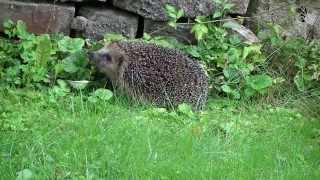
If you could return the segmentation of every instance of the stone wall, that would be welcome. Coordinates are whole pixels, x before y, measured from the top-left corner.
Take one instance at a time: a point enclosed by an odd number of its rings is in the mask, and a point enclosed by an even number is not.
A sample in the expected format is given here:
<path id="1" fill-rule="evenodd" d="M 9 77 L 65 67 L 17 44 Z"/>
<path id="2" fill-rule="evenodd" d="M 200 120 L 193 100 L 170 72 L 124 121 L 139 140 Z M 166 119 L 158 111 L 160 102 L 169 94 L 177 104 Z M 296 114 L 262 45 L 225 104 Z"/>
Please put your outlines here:
<path id="1" fill-rule="evenodd" d="M 167 27 L 166 22 L 168 19 L 163 8 L 166 3 L 169 3 L 183 9 L 185 13 L 185 22 L 200 15 L 208 15 L 215 11 L 216 4 L 211 0 L 19 0 L 0 0 L 0 31 L 3 31 L 2 23 L 7 19 L 18 20 L 20 19 L 26 22 L 29 31 L 39 34 L 44 33 L 48 33 L 61 32 L 67 35 L 96 39 L 101 39 L 105 33 L 111 32 L 120 33 L 130 38 L 141 37 L 144 32 L 151 33 L 155 35 L 170 35 L 175 37 L 181 41 L 189 43 L 195 41 L 191 33 L 190 35 L 190 25 L 185 23 L 178 26 L 177 30 Z M 278 23 L 285 27 L 288 35 L 316 38 L 320 38 L 320 1 L 312 0 L 301 0 L 297 1 L 287 0 L 228 0 L 236 5 L 230 16 L 235 15 L 247 16 L 246 26 L 256 31 L 263 28 L 264 23 L 270 21 Z M 289 14 L 293 7 L 297 7 L 298 14 Z"/>

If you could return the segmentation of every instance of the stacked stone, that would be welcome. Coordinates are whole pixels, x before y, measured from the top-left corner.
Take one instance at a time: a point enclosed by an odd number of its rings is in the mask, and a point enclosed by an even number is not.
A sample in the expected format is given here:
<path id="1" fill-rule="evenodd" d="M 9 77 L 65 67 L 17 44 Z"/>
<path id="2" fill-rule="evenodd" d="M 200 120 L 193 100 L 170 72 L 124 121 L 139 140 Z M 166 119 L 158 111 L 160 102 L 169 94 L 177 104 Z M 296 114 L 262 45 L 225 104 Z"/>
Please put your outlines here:
<path id="1" fill-rule="evenodd" d="M 194 38 L 190 31 L 191 25 L 187 23 L 182 23 L 175 29 L 167 26 L 168 17 L 166 15 L 164 8 L 165 4 L 170 4 L 184 10 L 185 16 L 183 19 L 187 22 L 192 21 L 196 16 L 213 14 L 216 6 L 213 0 L 127 0 L 19 0 L 0 0 L 0 31 L 4 31 L 2 25 L 6 19 L 19 20 L 26 22 L 29 31 L 39 34 L 44 33 L 53 33 L 60 32 L 69 35 L 80 36 L 85 38 L 98 39 L 102 39 L 105 33 L 120 33 L 125 36 L 130 38 L 141 37 L 144 33 L 150 33 L 154 35 L 166 35 L 172 36 L 183 42 L 190 43 L 194 42 Z M 234 15 L 249 16 L 248 27 L 255 30 L 261 28 L 259 22 L 272 21 L 280 24 L 287 28 L 288 34 L 298 36 L 320 38 L 320 20 L 319 16 L 320 2 L 309 0 L 301 1 L 273 0 L 266 1 L 259 0 L 227 0 L 235 5 L 234 10 L 230 13 Z M 299 7 L 297 16 L 291 17 L 288 2 L 292 2 Z"/>

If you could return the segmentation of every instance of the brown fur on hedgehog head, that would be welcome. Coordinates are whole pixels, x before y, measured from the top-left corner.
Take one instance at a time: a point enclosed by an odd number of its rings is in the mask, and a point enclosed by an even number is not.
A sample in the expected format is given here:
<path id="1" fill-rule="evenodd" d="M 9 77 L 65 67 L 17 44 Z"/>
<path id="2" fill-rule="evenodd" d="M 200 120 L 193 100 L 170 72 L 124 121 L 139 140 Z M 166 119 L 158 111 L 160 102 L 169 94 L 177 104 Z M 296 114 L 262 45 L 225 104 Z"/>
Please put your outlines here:
<path id="1" fill-rule="evenodd" d="M 115 84 L 118 80 L 119 82 L 119 77 L 121 77 L 121 72 L 123 72 L 125 66 L 128 62 L 127 56 L 115 45 L 117 44 L 112 44 L 108 46 L 106 46 L 98 50 L 93 52 L 89 52 L 89 59 L 90 63 L 96 67 L 98 71 L 104 74 Z"/>

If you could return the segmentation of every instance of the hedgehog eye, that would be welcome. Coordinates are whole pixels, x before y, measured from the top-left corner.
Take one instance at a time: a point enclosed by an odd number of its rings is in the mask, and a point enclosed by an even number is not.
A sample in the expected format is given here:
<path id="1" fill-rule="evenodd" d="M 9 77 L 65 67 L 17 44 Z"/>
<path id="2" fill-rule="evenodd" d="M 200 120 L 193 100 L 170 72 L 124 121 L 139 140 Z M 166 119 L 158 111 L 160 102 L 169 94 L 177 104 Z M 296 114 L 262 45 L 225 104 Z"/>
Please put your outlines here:
<path id="1" fill-rule="evenodd" d="M 104 54 L 103 57 L 104 60 L 108 62 L 110 62 L 112 59 L 110 55 L 108 54 Z"/>

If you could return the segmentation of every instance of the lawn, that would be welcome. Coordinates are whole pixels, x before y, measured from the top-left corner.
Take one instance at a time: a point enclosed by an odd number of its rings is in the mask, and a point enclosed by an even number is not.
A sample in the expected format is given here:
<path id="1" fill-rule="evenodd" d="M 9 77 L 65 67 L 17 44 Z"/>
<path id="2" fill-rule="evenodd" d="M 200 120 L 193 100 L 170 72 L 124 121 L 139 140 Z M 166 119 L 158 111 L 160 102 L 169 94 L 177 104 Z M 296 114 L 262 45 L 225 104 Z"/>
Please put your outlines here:
<path id="1" fill-rule="evenodd" d="M 115 97 L 109 101 L 89 102 L 85 95 L 71 95 L 55 100 L 46 92 L 8 89 L 0 91 L 0 170 L 0 179 L 8 180 L 13 179 L 75 179 L 320 179 L 320 119 L 305 114 L 294 106 L 286 105 L 271 106 L 263 103 L 241 102 L 225 99 L 210 99 L 206 110 L 198 114 L 187 110 L 168 111 L 164 109 L 143 105 L 138 105 L 121 97 Z"/>

